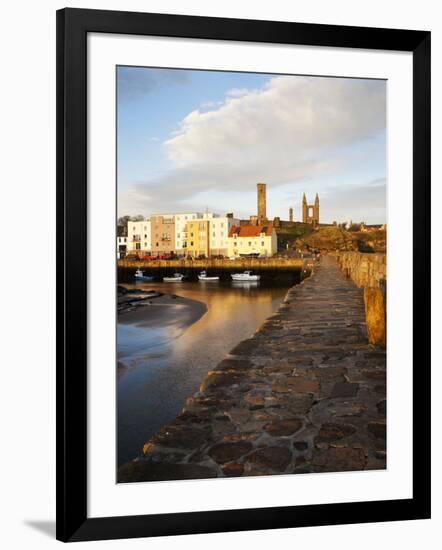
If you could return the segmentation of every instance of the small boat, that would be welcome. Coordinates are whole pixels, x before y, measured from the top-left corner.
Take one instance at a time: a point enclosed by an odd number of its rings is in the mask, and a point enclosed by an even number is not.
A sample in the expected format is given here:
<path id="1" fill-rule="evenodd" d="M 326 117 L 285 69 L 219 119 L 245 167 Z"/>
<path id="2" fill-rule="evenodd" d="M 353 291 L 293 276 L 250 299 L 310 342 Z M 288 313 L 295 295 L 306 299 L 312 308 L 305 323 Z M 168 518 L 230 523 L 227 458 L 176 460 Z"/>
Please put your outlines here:
<path id="1" fill-rule="evenodd" d="M 219 276 L 207 276 L 207 275 L 206 271 L 203 271 L 199 273 L 198 277 L 199 281 L 219 281 Z"/>
<path id="2" fill-rule="evenodd" d="M 245 282 L 254 281 L 259 281 L 260 279 L 260 275 L 253 275 L 252 276 L 251 271 L 245 271 L 242 273 L 231 274 L 232 280 L 235 281 L 247 281 Z"/>
<path id="3" fill-rule="evenodd" d="M 163 277 L 163 282 L 181 282 L 184 277 L 184 275 L 179 273 L 175 273 L 172 277 Z"/>
<path id="4" fill-rule="evenodd" d="M 144 275 L 143 271 L 138 268 L 135 273 L 135 277 L 137 280 L 148 281 L 152 281 L 155 279 L 153 278 L 155 277 L 151 276 Z"/>

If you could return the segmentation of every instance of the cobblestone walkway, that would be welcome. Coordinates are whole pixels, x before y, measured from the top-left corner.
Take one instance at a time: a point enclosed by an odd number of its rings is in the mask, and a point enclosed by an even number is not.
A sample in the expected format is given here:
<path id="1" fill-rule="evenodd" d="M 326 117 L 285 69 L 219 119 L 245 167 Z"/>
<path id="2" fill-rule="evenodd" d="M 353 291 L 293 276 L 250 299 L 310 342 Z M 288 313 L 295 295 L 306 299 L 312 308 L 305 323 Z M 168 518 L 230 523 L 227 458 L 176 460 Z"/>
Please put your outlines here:
<path id="1" fill-rule="evenodd" d="M 363 298 L 363 292 L 342 274 L 333 257 L 324 257 L 311 277 L 289 290 L 285 301 L 274 315 L 270 317 L 253 337 L 240 343 L 213 371 L 209 372 L 198 393 L 188 399 L 182 413 L 147 442 L 140 457 L 119 469 L 119 482 L 338 471 L 386 468 L 386 355 L 383 349 L 373 347 L 367 343 Z"/>

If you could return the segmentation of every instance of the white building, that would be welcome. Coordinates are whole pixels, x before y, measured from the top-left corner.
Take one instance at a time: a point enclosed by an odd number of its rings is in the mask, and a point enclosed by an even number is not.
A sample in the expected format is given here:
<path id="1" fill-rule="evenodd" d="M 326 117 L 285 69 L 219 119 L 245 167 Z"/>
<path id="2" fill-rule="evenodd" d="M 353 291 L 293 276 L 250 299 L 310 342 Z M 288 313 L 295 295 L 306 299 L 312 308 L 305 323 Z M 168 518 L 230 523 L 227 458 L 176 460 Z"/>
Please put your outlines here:
<path id="1" fill-rule="evenodd" d="M 177 255 L 181 255 L 185 254 L 187 245 L 186 224 L 189 221 L 202 218 L 202 214 L 197 212 L 193 212 L 189 213 L 184 213 L 174 214 L 175 224 L 175 250 Z"/>
<path id="2" fill-rule="evenodd" d="M 219 255 L 226 256 L 228 255 L 228 240 L 230 229 L 235 226 L 239 226 L 240 222 L 239 220 L 230 216 L 220 216 L 215 214 L 211 214 L 204 214 L 204 218 L 209 220 L 209 252 L 211 256 L 215 256 Z"/>
<path id="3" fill-rule="evenodd" d="M 121 259 L 124 258 L 127 252 L 127 236 L 117 236 L 117 259 Z"/>
<path id="4" fill-rule="evenodd" d="M 150 220 L 144 220 L 135 222 L 131 221 L 128 222 L 127 252 L 130 254 L 136 253 L 141 254 L 150 254 L 151 250 L 151 225 Z"/>
<path id="5" fill-rule="evenodd" d="M 232 227 L 229 233 L 228 246 L 228 253 L 229 257 L 247 256 L 252 254 L 261 257 L 272 257 L 277 251 L 277 235 L 275 229 L 269 224 L 265 226 L 259 226 L 251 225 L 236 227 Z"/>

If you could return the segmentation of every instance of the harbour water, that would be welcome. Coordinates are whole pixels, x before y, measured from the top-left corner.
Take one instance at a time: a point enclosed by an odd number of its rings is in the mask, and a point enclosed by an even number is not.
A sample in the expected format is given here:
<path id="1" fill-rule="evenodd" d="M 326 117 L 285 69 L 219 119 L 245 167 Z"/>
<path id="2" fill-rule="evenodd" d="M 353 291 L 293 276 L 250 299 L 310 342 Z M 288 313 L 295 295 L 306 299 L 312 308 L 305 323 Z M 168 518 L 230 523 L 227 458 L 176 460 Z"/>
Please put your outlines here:
<path id="1" fill-rule="evenodd" d="M 197 391 L 207 372 L 217 364 L 236 344 L 252 335 L 265 319 L 275 311 L 284 298 L 289 286 L 277 286 L 245 284 L 230 284 L 185 282 L 168 284 L 160 283 L 138 283 L 124 286 L 146 290 L 157 290 L 167 294 L 162 298 L 153 299 L 151 305 L 134 315 L 123 313 L 118 317 L 117 352 L 118 360 L 126 366 L 119 370 L 117 386 L 118 461 L 120 465 L 136 457 L 140 452 L 144 443 L 165 424 L 174 419 L 181 410 L 187 397 Z M 174 293 L 178 298 L 171 298 Z"/>

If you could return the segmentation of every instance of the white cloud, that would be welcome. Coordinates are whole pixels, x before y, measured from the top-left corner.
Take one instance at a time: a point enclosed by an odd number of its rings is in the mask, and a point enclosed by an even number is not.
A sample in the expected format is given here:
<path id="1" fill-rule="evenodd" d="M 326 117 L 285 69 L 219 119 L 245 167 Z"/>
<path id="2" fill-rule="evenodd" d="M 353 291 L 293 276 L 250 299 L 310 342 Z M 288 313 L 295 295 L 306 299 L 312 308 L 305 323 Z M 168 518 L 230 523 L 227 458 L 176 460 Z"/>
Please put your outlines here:
<path id="1" fill-rule="evenodd" d="M 169 157 L 177 167 L 204 166 L 210 167 L 218 164 L 220 159 L 241 168 L 248 167 L 259 171 L 263 169 L 276 181 L 296 176 L 298 166 L 313 158 L 317 158 L 324 149 L 350 143 L 370 136 L 385 126 L 385 85 L 378 81 L 327 78 L 282 76 L 273 78 L 265 89 L 252 91 L 239 97 L 229 97 L 219 109 L 205 112 L 195 111 L 188 114 L 181 123 L 180 132 L 165 143 Z"/>
<path id="2" fill-rule="evenodd" d="M 143 194 L 151 197 L 153 210 L 173 196 L 185 196 L 187 200 L 193 196 L 213 189 L 231 192 L 243 190 L 259 181 L 265 181 L 272 187 L 313 177 L 341 172 L 352 162 L 344 148 L 375 137 L 386 128 L 386 106 L 385 83 L 381 81 L 316 77 L 279 76 L 271 78 L 267 85 L 258 90 L 230 90 L 222 104 L 209 110 L 194 110 L 184 118 L 177 129 L 164 144 L 172 168 L 161 180 L 134 186 L 139 200 Z"/>

